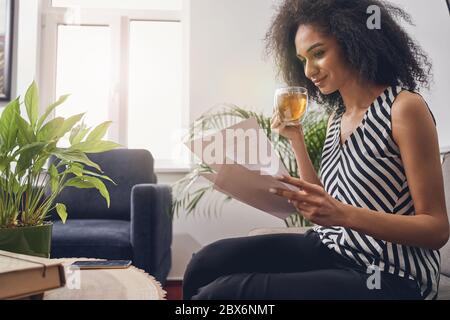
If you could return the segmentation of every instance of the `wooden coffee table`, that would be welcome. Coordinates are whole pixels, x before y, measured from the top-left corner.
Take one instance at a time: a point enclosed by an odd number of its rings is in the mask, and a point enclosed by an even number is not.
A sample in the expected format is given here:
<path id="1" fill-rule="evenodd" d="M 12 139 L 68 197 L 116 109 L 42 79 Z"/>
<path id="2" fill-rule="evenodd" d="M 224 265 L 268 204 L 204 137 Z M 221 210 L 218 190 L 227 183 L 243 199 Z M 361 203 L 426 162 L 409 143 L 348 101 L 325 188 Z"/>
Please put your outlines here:
<path id="1" fill-rule="evenodd" d="M 78 270 L 79 274 L 71 268 L 69 268 L 70 264 L 77 260 L 99 260 L 97 259 L 74 258 L 72 259 L 54 259 L 61 262 L 65 267 L 67 283 L 65 287 L 45 292 L 44 296 L 44 300 L 165 300 L 166 293 L 156 279 L 142 270 L 132 266 L 125 269 L 110 269 Z"/>

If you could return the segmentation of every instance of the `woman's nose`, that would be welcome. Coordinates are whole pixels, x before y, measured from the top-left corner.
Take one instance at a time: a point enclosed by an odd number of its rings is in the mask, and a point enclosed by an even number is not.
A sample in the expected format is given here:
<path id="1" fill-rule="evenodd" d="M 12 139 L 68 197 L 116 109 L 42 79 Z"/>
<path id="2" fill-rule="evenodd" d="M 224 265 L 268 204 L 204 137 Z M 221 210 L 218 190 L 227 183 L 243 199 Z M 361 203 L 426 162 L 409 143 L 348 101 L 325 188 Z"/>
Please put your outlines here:
<path id="1" fill-rule="evenodd" d="M 306 61 L 305 64 L 305 74 L 307 78 L 311 80 L 314 76 L 318 74 L 318 68 L 314 65 L 315 64 L 309 61 Z"/>

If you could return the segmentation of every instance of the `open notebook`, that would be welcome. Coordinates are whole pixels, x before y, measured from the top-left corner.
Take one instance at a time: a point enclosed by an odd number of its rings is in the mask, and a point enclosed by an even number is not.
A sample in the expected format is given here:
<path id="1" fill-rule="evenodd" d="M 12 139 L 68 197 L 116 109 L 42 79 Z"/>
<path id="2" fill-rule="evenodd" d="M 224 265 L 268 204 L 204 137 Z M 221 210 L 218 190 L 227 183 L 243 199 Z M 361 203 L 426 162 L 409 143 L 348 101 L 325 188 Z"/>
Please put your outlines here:
<path id="1" fill-rule="evenodd" d="M 212 135 L 206 136 L 193 141 L 187 146 L 202 162 L 210 166 L 215 172 L 201 175 L 212 183 L 215 189 L 235 199 L 279 218 L 284 219 L 296 212 L 296 208 L 285 199 L 269 192 L 269 188 L 280 188 L 297 190 L 296 187 L 281 182 L 273 176 L 290 175 L 284 165 L 271 143 L 258 124 L 256 118 L 250 118 Z M 245 142 L 239 145 L 238 139 Z"/>
<path id="2" fill-rule="evenodd" d="M 0 299 L 17 299 L 37 295 L 49 290 L 61 287 L 65 285 L 65 276 L 63 264 L 48 259 L 2 251 L 0 249 Z"/>

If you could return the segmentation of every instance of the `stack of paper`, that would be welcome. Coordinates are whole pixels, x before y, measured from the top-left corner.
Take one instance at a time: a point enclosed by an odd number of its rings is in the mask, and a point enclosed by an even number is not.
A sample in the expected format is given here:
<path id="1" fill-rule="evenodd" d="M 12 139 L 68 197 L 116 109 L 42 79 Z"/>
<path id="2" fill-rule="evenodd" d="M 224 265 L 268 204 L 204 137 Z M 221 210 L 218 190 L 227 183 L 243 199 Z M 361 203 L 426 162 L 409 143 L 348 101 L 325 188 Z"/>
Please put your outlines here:
<path id="1" fill-rule="evenodd" d="M 202 175 L 214 184 L 215 189 L 237 200 L 280 218 L 284 219 L 296 212 L 295 207 L 289 203 L 286 199 L 268 192 L 270 188 L 280 188 L 297 190 L 296 187 L 281 182 L 274 177 L 289 174 L 274 148 L 255 118 L 251 118 L 213 134 L 192 141 L 188 146 L 193 153 L 204 163 L 210 166 L 216 173 Z"/>

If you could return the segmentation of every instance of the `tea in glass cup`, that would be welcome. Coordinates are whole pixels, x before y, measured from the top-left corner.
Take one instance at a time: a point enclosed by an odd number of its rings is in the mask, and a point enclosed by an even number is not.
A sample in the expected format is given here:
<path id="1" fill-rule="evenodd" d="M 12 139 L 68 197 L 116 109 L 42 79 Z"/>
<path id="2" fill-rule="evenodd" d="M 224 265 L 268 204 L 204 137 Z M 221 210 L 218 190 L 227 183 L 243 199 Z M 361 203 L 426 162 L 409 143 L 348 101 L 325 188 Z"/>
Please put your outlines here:
<path id="1" fill-rule="evenodd" d="M 275 112 L 277 112 L 280 122 L 287 126 L 292 126 L 299 125 L 307 111 L 308 103 L 308 97 L 307 90 L 302 87 L 286 87 L 277 89 L 275 93 Z"/>

